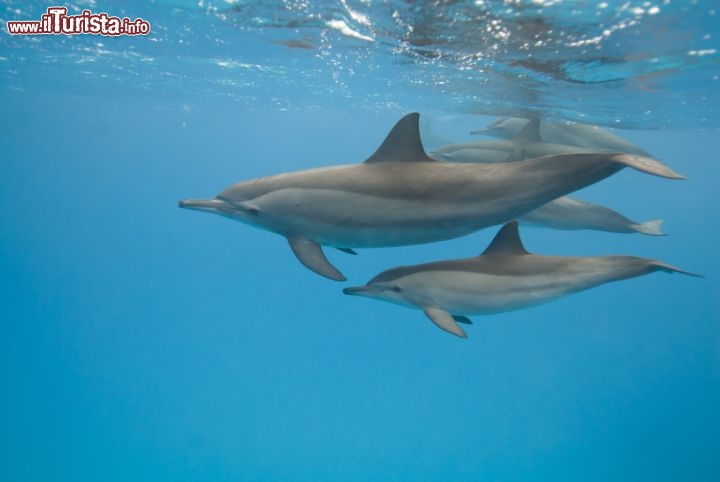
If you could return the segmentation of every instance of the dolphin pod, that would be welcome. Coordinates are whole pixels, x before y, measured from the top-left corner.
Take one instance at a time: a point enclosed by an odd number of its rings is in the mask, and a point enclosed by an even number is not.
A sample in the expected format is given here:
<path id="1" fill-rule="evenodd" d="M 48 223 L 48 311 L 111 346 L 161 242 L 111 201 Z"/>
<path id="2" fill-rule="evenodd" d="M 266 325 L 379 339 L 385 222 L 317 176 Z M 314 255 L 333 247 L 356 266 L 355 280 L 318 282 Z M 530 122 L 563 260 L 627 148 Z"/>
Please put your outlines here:
<path id="1" fill-rule="evenodd" d="M 627 256 L 567 257 L 534 255 L 526 251 L 519 235 L 517 222 L 513 221 L 504 225 L 482 255 L 466 259 L 451 260 L 394 268 L 380 273 L 363 286 L 344 288 L 344 294 L 363 296 L 422 310 L 428 318 L 440 328 L 459 337 L 467 338 L 466 332 L 456 323 L 472 323 L 466 316 L 491 314 L 526 308 L 607 283 L 645 275 L 657 271 L 699 276 L 656 260 Z"/>
<path id="2" fill-rule="evenodd" d="M 538 119 L 507 118 L 493 123 L 488 129 L 472 132 L 498 136 L 508 140 L 448 144 L 431 151 L 430 155 L 438 159 L 454 162 L 484 163 L 489 162 L 511 162 L 546 155 L 569 153 L 580 153 L 608 151 L 647 155 L 642 149 L 613 134 L 596 127 L 579 124 L 561 124 L 542 122 Z M 663 235 L 661 228 L 662 220 L 654 220 L 641 223 L 634 221 L 611 209 L 567 196 L 562 196 L 518 218 L 523 224 L 563 230 L 577 230 L 586 229 L 622 233 L 640 233 L 648 235 Z M 553 142 L 546 142 L 548 136 Z"/>
<path id="3" fill-rule="evenodd" d="M 342 281 L 347 278 L 325 258 L 322 246 L 334 247 L 350 252 L 355 248 L 399 246 L 433 242 L 463 236 L 483 228 L 512 220 L 566 194 L 597 182 L 627 167 L 658 176 L 673 179 L 685 178 L 656 160 L 648 157 L 610 152 L 583 152 L 551 155 L 521 161 L 496 164 L 469 164 L 434 160 L 427 155 L 420 139 L 418 124 L 419 114 L 412 112 L 398 121 L 376 152 L 360 164 L 320 168 L 265 177 L 234 184 L 212 199 L 189 199 L 178 202 L 180 207 L 221 215 L 285 236 L 293 252 L 302 264 L 313 271 L 330 279 Z"/>

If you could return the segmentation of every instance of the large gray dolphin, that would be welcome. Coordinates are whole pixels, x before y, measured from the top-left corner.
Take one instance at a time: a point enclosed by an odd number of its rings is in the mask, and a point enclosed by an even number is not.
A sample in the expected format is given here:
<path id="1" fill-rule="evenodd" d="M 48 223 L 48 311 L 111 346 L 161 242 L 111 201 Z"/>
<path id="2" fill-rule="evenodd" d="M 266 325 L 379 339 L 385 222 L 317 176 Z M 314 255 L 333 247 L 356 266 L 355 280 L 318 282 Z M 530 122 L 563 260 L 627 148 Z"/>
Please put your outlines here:
<path id="1" fill-rule="evenodd" d="M 597 126 L 590 125 L 574 122 L 551 122 L 542 120 L 539 127 L 539 134 L 544 141 L 555 144 L 567 145 L 590 149 L 605 149 L 620 152 L 625 152 L 649 157 L 651 155 L 641 148 L 610 132 Z M 490 124 L 487 128 L 470 132 L 474 135 L 482 134 L 509 140 L 515 139 L 528 124 L 532 120 L 524 118 L 511 117 L 501 119 Z"/>
<path id="2" fill-rule="evenodd" d="M 456 322 L 471 323 L 467 316 L 500 313 L 533 306 L 606 283 L 640 276 L 657 271 L 677 272 L 693 276 L 699 276 L 655 260 L 628 256 L 567 257 L 534 255 L 526 251 L 519 236 L 517 221 L 505 224 L 482 254 L 472 258 L 436 262 L 395 268 L 382 272 L 363 286 L 352 287 L 342 290 L 346 294 L 363 296 L 422 310 L 428 318 L 440 328 L 465 339 L 466 333 Z"/>
<path id="3" fill-rule="evenodd" d="M 346 278 L 326 259 L 321 245 L 345 249 L 420 244 L 459 237 L 489 226 L 505 222 L 565 194 L 599 181 L 628 166 L 644 172 L 677 180 L 684 178 L 656 160 L 633 155 L 606 153 L 549 156 L 525 161 L 501 164 L 466 164 L 437 161 L 427 156 L 420 140 L 418 125 L 419 113 L 406 115 L 397 123 L 377 151 L 362 164 L 320 168 L 265 177 L 235 184 L 211 199 L 191 199 L 178 202 L 180 207 L 214 213 L 280 234 L 287 238 L 291 248 L 302 264 L 321 275 L 337 281 Z"/>

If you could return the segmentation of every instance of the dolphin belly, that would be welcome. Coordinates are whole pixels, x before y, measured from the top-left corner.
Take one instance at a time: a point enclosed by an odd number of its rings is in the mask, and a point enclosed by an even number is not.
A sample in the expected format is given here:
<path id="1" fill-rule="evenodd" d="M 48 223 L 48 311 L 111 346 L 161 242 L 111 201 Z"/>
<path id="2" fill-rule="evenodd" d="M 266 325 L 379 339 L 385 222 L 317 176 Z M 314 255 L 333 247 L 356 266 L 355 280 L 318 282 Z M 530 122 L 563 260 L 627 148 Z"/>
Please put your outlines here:
<path id="1" fill-rule="evenodd" d="M 471 233 L 485 225 L 482 209 L 474 203 L 439 201 L 431 203 L 421 199 L 403 199 L 325 189 L 290 188 L 273 191 L 252 201 L 259 211 L 257 222 L 263 224 L 266 229 L 281 233 L 293 234 L 297 233 L 322 245 L 361 248 L 396 246 L 425 243 L 454 238 Z"/>
<path id="2" fill-rule="evenodd" d="M 544 303 L 560 297 L 574 291 L 572 283 L 550 280 L 547 275 L 519 276 L 451 271 L 439 271 L 430 273 L 422 273 L 410 276 L 405 281 L 405 291 L 412 294 L 412 298 L 420 306 L 438 306 L 455 315 L 486 315 L 522 309 Z"/>

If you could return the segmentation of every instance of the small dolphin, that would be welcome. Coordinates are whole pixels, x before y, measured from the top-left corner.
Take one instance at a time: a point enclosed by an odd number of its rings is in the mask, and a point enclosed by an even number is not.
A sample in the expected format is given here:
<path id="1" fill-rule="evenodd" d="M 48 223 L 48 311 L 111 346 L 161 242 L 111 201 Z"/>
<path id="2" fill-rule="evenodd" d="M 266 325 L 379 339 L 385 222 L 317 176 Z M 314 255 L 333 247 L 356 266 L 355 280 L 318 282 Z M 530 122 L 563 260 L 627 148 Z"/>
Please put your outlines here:
<path id="1" fill-rule="evenodd" d="M 651 157 L 649 153 L 619 136 L 599 127 L 575 122 L 567 122 L 563 123 L 542 121 L 539 127 L 539 135 L 544 141 L 555 144 L 567 145 L 590 149 L 603 149 L 620 152 L 624 152 Z M 511 117 L 498 120 L 484 129 L 472 131 L 472 135 L 486 135 L 509 140 L 515 139 L 531 120 L 524 118 Z"/>
<path id="2" fill-rule="evenodd" d="M 609 208 L 577 199 L 569 196 L 563 196 L 517 218 L 522 224 L 540 227 L 546 227 L 561 230 L 592 230 L 621 233 L 638 233 L 655 236 L 664 236 L 661 228 L 663 220 L 659 219 L 638 223 Z"/>
<path id="3" fill-rule="evenodd" d="M 529 307 L 607 283 L 640 276 L 657 271 L 677 272 L 693 276 L 700 276 L 655 260 L 628 256 L 568 257 L 534 255 L 526 252 L 519 235 L 517 222 L 513 221 L 503 226 L 485 251 L 480 255 L 473 258 L 435 262 L 395 268 L 382 272 L 363 286 L 344 288 L 344 294 L 363 296 L 422 310 L 430 320 L 443 330 L 463 338 L 468 336 L 457 323 L 472 323 L 466 316 L 500 313 Z"/>
<path id="4" fill-rule="evenodd" d="M 455 238 L 517 217 L 563 195 L 599 181 L 627 167 L 666 178 L 679 179 L 684 178 L 655 159 L 615 153 L 601 153 L 551 156 L 508 164 L 465 164 L 436 161 L 427 156 L 420 140 L 418 125 L 419 113 L 406 115 L 397 123 L 378 150 L 362 164 L 313 169 L 261 178 L 235 184 L 211 199 L 192 199 L 179 201 L 180 207 L 218 214 L 283 235 L 301 264 L 323 276 L 341 281 L 346 279 L 325 257 L 321 245 L 346 249 L 410 245 Z"/>

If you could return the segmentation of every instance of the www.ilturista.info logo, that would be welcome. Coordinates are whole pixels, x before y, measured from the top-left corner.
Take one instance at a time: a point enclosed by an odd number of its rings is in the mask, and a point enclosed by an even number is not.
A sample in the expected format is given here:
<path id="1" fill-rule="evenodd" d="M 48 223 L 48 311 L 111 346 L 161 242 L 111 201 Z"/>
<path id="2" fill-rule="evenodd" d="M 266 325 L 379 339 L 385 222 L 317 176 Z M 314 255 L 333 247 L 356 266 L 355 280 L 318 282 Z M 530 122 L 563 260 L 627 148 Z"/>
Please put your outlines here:
<path id="1" fill-rule="evenodd" d="M 47 13 L 42 15 L 40 21 L 7 21 L 8 32 L 13 35 L 28 35 L 61 34 L 69 35 L 80 34 L 91 34 L 108 36 L 131 35 L 147 35 L 150 31 L 150 23 L 140 18 L 133 20 L 111 16 L 106 13 L 94 14 L 89 10 L 84 10 L 81 14 L 67 16 L 67 7 L 51 7 L 47 9 Z"/>

